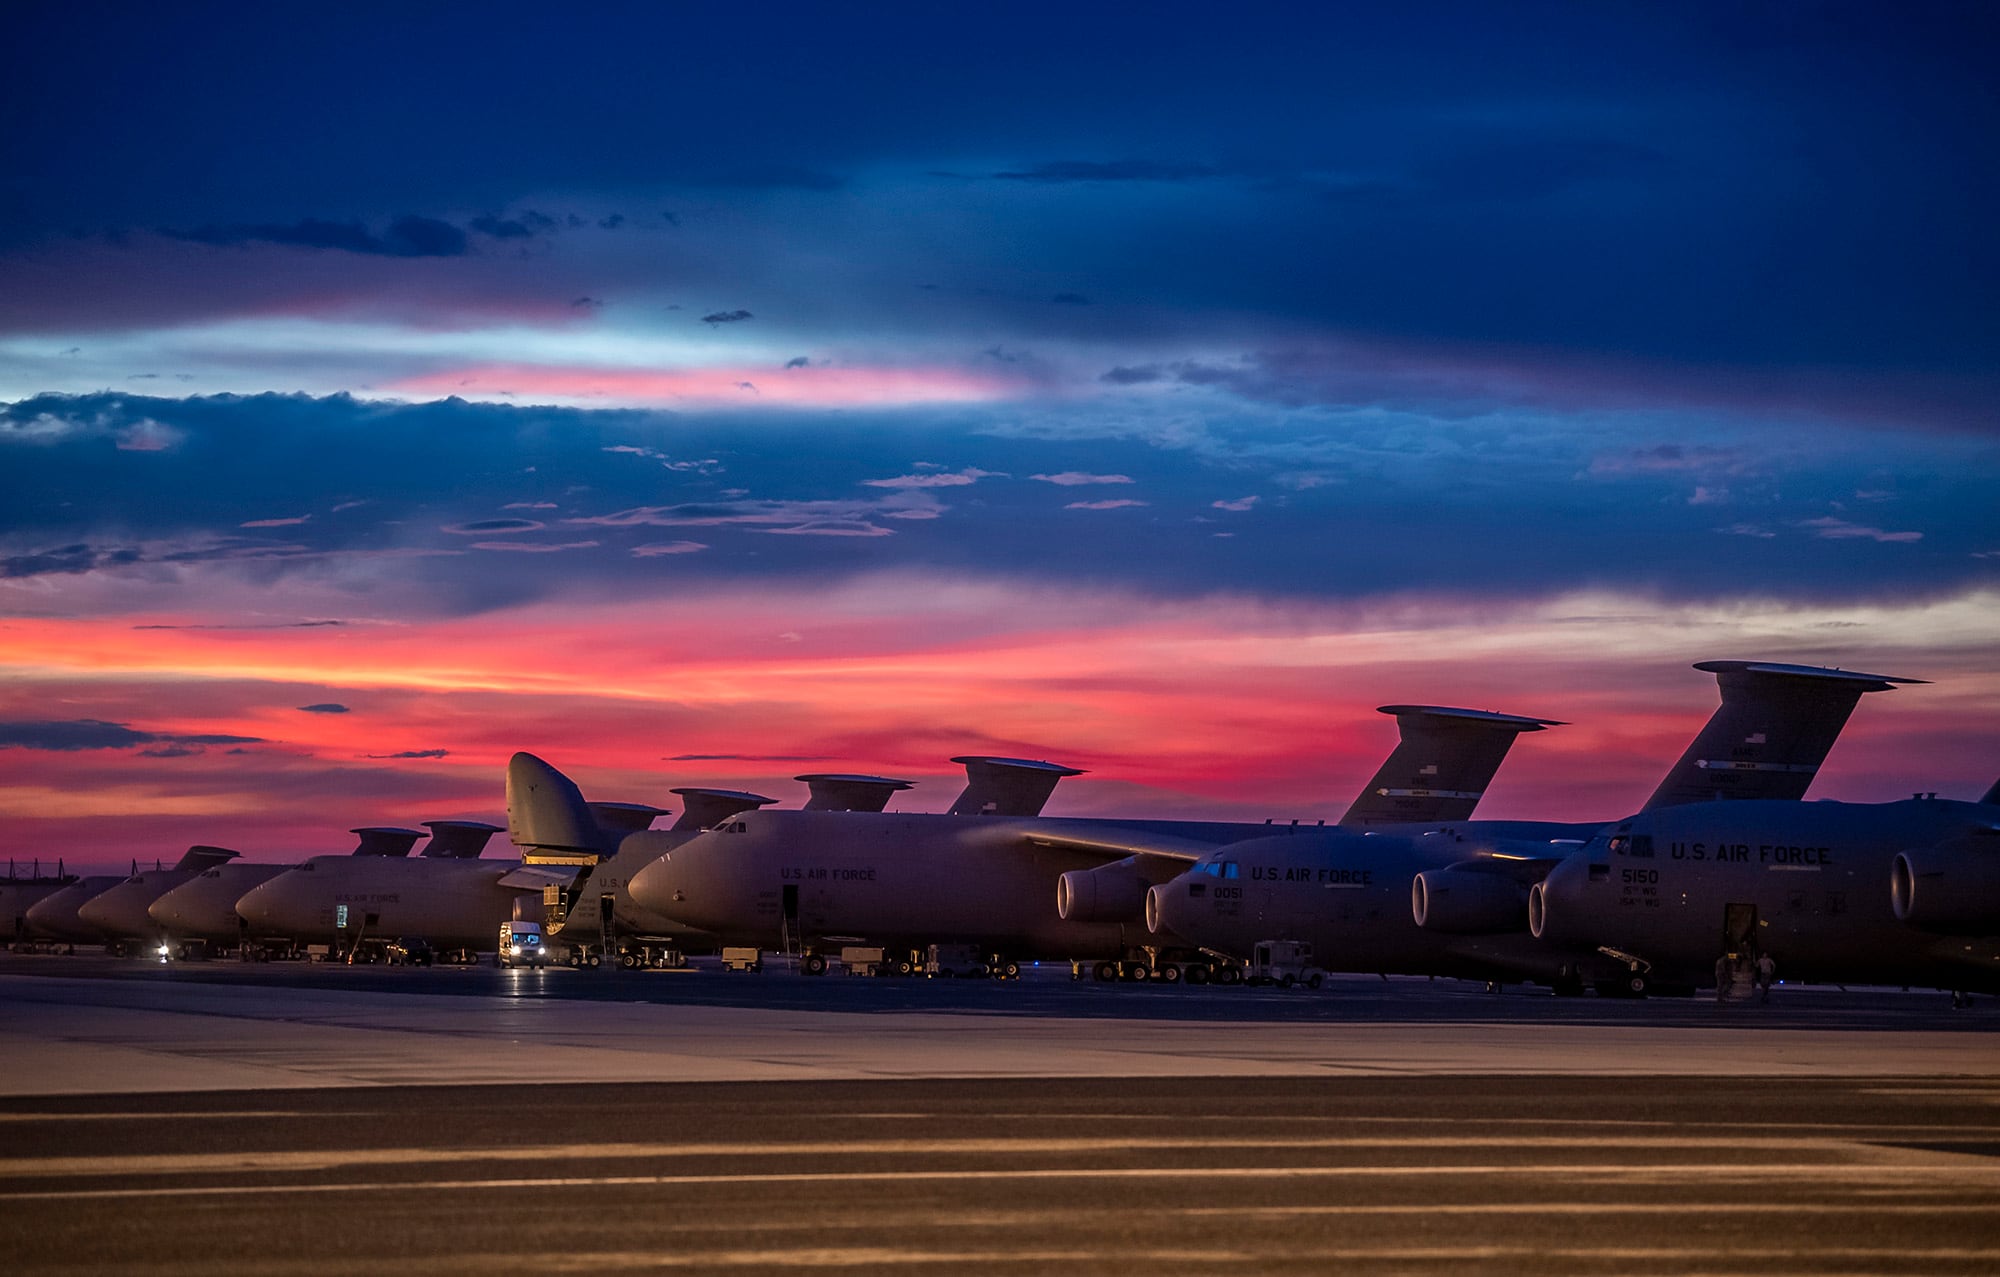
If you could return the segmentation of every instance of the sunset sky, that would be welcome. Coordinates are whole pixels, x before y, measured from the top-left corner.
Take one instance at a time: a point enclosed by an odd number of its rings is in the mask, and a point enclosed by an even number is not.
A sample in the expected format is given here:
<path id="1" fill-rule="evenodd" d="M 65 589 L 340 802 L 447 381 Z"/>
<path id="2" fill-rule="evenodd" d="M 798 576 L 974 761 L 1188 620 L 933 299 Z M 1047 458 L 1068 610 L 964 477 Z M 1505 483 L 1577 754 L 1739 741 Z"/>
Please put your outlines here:
<path id="1" fill-rule="evenodd" d="M 673 805 L 672 786 L 719 784 L 801 802 L 800 771 L 873 771 L 920 781 L 898 808 L 942 811 L 961 783 L 951 754 L 1000 752 L 1077 765 L 1052 813 L 1336 818 L 1395 740 L 1381 703 L 1446 703 L 1569 721 L 1519 743 L 1480 814 L 1609 819 L 1638 805 L 1716 702 L 1703 658 L 1793 660 L 1933 680 L 1864 700 L 1815 797 L 1977 796 L 2000 774 L 2000 335 L 1998 9 L 1989 4 L 1179 6 L 121 5 L 30 0 L 8 7 L 0 124 L 0 833 L 8 857 L 109 866 L 214 842 L 264 860 L 347 847 L 349 826 L 501 814 L 504 761 L 529 748 L 579 778 L 589 796 Z"/>

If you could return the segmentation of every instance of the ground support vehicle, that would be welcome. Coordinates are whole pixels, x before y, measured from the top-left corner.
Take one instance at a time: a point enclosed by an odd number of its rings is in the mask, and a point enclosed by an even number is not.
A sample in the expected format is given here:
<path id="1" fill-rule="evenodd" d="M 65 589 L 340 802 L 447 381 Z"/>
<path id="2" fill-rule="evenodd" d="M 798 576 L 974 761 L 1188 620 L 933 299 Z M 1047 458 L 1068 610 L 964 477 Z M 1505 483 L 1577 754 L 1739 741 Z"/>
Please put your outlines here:
<path id="1" fill-rule="evenodd" d="M 400 937 L 387 946 L 385 953 L 386 960 L 392 965 L 431 966 L 437 957 L 428 941 L 420 937 Z"/>
<path id="2" fill-rule="evenodd" d="M 1246 982 L 1251 985 L 1272 984 L 1288 989 L 1297 983 L 1316 990 L 1324 981 L 1327 972 L 1312 963 L 1311 944 L 1299 941 L 1273 940 L 1260 942 L 1254 946 Z"/>
<path id="3" fill-rule="evenodd" d="M 725 946 L 721 951 L 721 957 L 724 970 L 731 972 L 760 972 L 763 968 L 763 952 L 760 948 L 745 946 Z"/>
<path id="4" fill-rule="evenodd" d="M 548 964 L 548 955 L 544 948 L 541 923 L 516 921 L 501 923 L 499 931 L 499 940 L 496 963 L 508 969 L 517 966 L 542 967 Z"/>

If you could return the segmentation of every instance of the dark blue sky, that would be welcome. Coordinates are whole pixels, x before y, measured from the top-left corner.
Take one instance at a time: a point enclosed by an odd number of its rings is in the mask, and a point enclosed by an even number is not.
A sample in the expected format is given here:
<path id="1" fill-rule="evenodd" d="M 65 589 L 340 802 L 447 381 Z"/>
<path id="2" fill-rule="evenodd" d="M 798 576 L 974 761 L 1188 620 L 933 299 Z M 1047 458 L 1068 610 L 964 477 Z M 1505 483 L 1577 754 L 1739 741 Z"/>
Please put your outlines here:
<path id="1" fill-rule="evenodd" d="M 0 722 L 14 724 L 0 814 L 21 835 L 121 847 L 135 815 L 198 841 L 348 825 L 486 813 L 506 755 L 533 747 L 649 798 L 657 781 L 782 788 L 775 757 L 929 776 L 954 751 L 1068 757 L 1147 810 L 1187 812 L 1352 793 L 1380 744 L 1347 728 L 1383 700 L 1466 703 L 1569 720 L 1513 814 L 1594 814 L 1643 797 L 1713 692 L 1686 664 L 1726 656 L 1840 664 L 1938 680 L 1893 698 L 1909 715 L 1857 753 L 1842 795 L 1987 786 L 2000 707 L 2000 359 L 1995 172 L 2000 10 L 1991 4 L 795 5 L 16 4 L 0 30 Z M 690 758 L 744 759 L 739 775 L 697 771 Z"/>

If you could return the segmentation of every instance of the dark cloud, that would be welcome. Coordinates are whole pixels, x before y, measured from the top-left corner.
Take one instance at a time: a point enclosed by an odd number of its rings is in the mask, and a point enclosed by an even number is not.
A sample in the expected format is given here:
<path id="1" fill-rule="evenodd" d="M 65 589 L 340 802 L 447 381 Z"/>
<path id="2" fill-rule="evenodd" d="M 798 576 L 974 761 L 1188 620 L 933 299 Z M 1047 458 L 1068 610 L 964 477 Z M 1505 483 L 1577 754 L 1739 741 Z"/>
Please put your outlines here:
<path id="1" fill-rule="evenodd" d="M 597 224 L 600 229 L 614 230 L 623 226 L 626 220 L 623 214 L 613 213 L 599 219 Z"/>
<path id="2" fill-rule="evenodd" d="M 602 309 L 604 303 L 599 299 L 588 296 L 580 296 L 570 301 L 570 306 L 575 309 L 593 311 Z"/>
<path id="3" fill-rule="evenodd" d="M 1077 183 L 1183 182 L 1213 179 L 1225 175 L 1213 166 L 1200 164 L 1130 160 L 1114 161 L 1057 161 L 1042 163 L 1018 170 L 994 172 L 993 179 L 1048 184 Z"/>
<path id="4" fill-rule="evenodd" d="M 339 627 L 348 623 L 335 619 L 325 619 L 261 624 L 176 624 L 156 623 L 133 625 L 132 629 L 140 631 L 153 630 L 200 630 L 247 631 Z"/>
<path id="5" fill-rule="evenodd" d="M 1155 383 L 1166 379 L 1169 375 L 1160 365 L 1146 365 L 1144 366 L 1115 366 L 1101 375 L 1099 379 L 1103 382 L 1116 385 L 1134 385 Z"/>
<path id="6" fill-rule="evenodd" d="M 463 256 L 469 249 L 465 231 L 445 221 L 408 214 L 395 219 L 379 234 L 358 221 L 340 222 L 309 218 L 293 224 L 248 224 L 208 225 L 192 230 L 165 229 L 161 232 L 171 238 L 214 246 L 238 246 L 259 243 L 369 255 L 410 258 Z"/>
<path id="7" fill-rule="evenodd" d="M 446 749 L 437 749 L 413 750 L 402 751 L 388 754 L 371 754 L 364 756 L 371 759 L 435 759 L 447 757 L 450 751 Z"/>
<path id="8" fill-rule="evenodd" d="M 542 530 L 546 525 L 539 521 L 520 518 L 497 518 L 472 521 L 442 526 L 442 531 L 458 535 L 489 535 L 499 533 L 515 533 Z"/>
<path id="9" fill-rule="evenodd" d="M 468 223 L 469 229 L 494 239 L 529 239 L 554 229 L 557 224 L 555 219 L 534 211 L 527 211 L 513 217 L 505 218 L 489 214 L 475 217 Z"/>
<path id="10" fill-rule="evenodd" d="M 151 758 L 173 758 L 199 756 L 207 752 L 199 746 L 177 745 L 170 745 L 154 749 L 139 750 L 140 756 Z"/>
<path id="11" fill-rule="evenodd" d="M 811 366 L 811 361 L 809 357 L 799 356 L 788 360 L 784 365 L 784 369 L 789 370 L 803 368 Z"/>
<path id="12" fill-rule="evenodd" d="M 214 734 L 169 734 L 136 730 L 124 724 L 92 719 L 72 720 L 23 720 L 0 722 L 0 748 L 19 748 L 57 752 L 133 748 L 142 745 L 189 746 L 262 743 L 262 738 Z M 182 756 L 177 754 L 154 754 L 150 756 Z"/>
<path id="13" fill-rule="evenodd" d="M 703 316 L 700 321 L 712 325 L 742 322 L 755 318 L 748 310 L 740 309 L 735 310 L 711 312 Z"/>
<path id="14" fill-rule="evenodd" d="M 338 703 L 320 703 L 316 704 L 297 707 L 300 712 L 319 714 L 344 714 L 350 712 L 349 707 Z"/>
<path id="15" fill-rule="evenodd" d="M 0 578 L 22 578 L 46 575 L 77 574 L 93 571 L 101 567 L 113 567 L 139 562 L 143 557 L 142 551 L 130 548 L 100 549 L 84 544 L 73 544 L 56 549 L 28 554 L 0 557 Z"/>
<path id="16" fill-rule="evenodd" d="M 818 755 L 764 755 L 719 753 L 717 754 L 688 754 L 664 757 L 663 761 L 684 762 L 729 761 L 774 762 L 820 762 L 824 756 Z"/>

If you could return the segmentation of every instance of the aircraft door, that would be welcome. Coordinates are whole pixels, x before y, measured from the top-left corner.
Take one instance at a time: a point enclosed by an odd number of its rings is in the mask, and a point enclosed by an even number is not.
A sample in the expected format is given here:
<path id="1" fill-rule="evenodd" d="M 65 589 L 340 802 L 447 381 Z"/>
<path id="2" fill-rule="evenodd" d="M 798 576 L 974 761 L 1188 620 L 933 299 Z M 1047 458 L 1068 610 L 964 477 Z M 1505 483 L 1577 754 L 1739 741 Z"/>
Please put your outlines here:
<path id="1" fill-rule="evenodd" d="M 600 892 L 598 900 L 600 920 L 600 929 L 601 943 L 608 944 L 613 940 L 615 928 L 615 897 L 611 891 Z"/>
<path id="2" fill-rule="evenodd" d="M 1752 953 L 1758 949 L 1758 926 L 1757 907 L 1755 903 L 1729 903 L 1725 905 L 1723 948 L 1727 953 Z"/>

